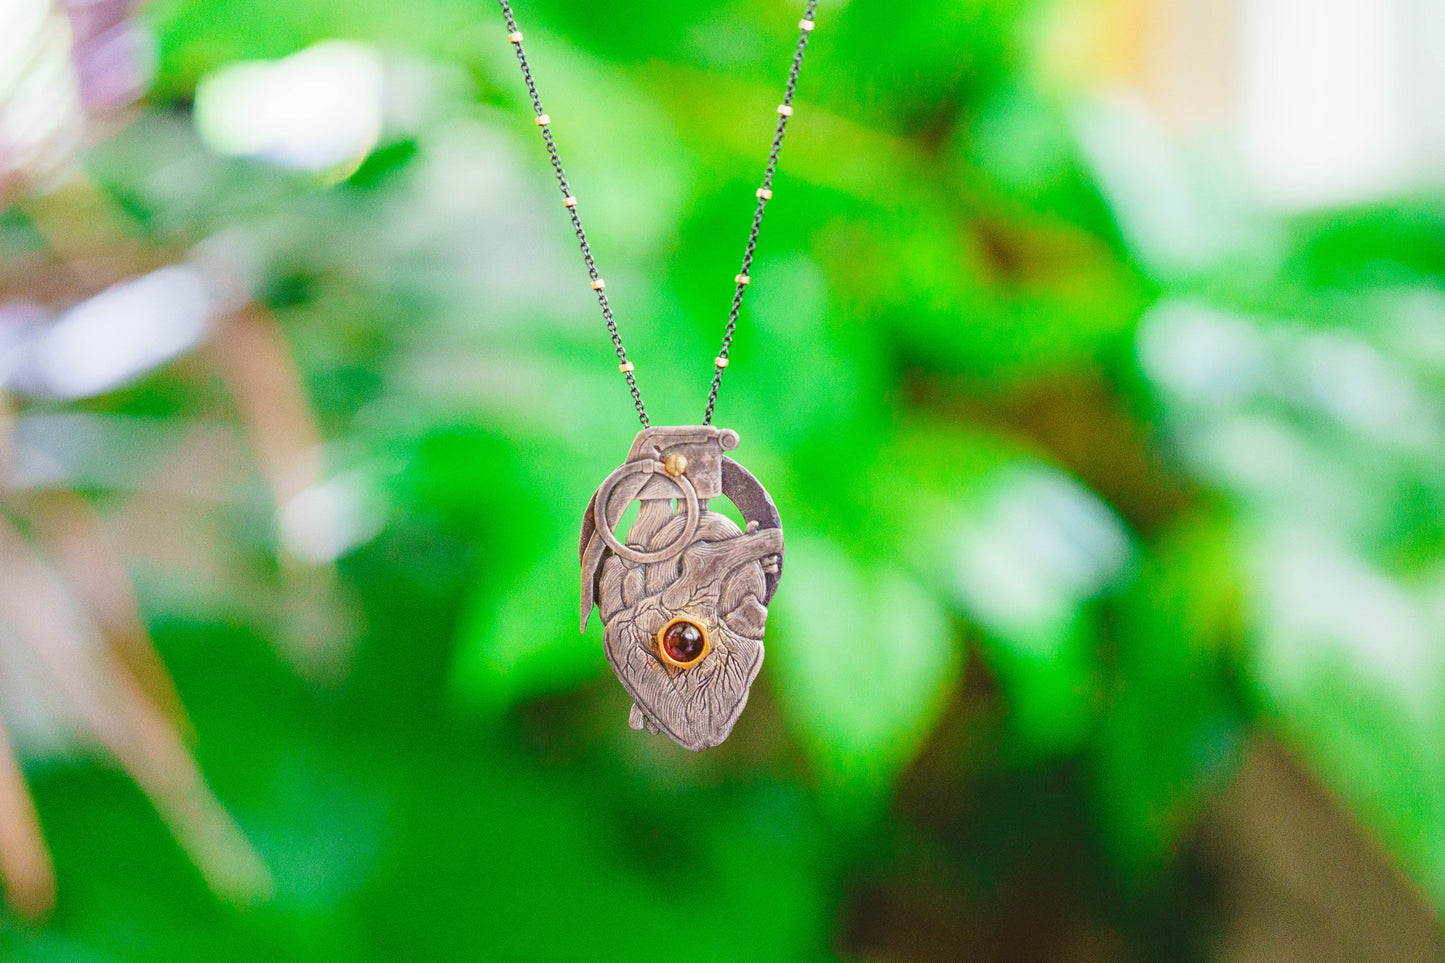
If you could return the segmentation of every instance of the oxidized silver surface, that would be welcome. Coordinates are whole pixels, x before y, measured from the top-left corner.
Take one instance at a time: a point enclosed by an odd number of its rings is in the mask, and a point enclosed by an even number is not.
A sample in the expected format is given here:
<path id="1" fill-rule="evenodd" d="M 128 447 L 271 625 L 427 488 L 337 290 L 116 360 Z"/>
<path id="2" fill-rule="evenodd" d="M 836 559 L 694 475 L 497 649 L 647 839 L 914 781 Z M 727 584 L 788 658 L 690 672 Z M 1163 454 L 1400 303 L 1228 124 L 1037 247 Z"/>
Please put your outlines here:
<path id="1" fill-rule="evenodd" d="M 581 619 L 584 632 L 594 604 L 603 618 L 606 656 L 634 703 L 628 721 L 633 728 L 666 734 L 688 750 L 702 750 L 719 744 L 728 736 L 747 701 L 749 688 L 762 665 L 767 606 L 777 586 L 782 569 L 783 541 L 780 519 L 771 498 L 751 474 L 723 453 L 737 446 L 737 432 L 707 426 L 645 428 L 637 436 L 626 461 L 604 481 L 589 503 L 581 530 Z M 679 616 L 704 628 L 710 647 L 700 661 L 683 668 L 664 656 L 658 634 Z M 747 525 L 744 531 L 726 516 L 708 510 L 708 499 L 726 496 L 737 506 Z M 641 501 L 638 517 L 621 541 L 613 530 L 633 500 Z"/>

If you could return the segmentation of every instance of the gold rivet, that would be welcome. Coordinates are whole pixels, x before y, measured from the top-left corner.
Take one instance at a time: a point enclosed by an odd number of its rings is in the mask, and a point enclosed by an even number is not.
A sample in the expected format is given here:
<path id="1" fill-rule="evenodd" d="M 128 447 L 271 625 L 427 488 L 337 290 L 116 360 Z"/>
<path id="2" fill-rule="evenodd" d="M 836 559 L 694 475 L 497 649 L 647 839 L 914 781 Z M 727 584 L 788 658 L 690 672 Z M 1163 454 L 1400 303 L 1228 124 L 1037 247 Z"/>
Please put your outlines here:
<path id="1" fill-rule="evenodd" d="M 577 207 L 577 197 L 569 195 L 564 198 L 564 206 L 571 208 Z"/>
<path id="2" fill-rule="evenodd" d="M 536 122 L 538 126 L 545 126 L 550 124 L 551 120 L 548 114 L 544 113 L 537 115 Z"/>
<path id="3" fill-rule="evenodd" d="M 726 368 L 729 363 L 729 359 L 722 356 L 720 356 L 715 359 L 715 366 L 720 369 Z"/>
<path id="4" fill-rule="evenodd" d="M 793 115 L 794 109 L 789 105 L 783 104 L 778 106 L 777 113 L 785 117 L 789 117 Z"/>
<path id="5" fill-rule="evenodd" d="M 759 188 L 756 193 L 757 197 L 763 200 L 770 200 L 774 194 L 769 188 Z"/>
<path id="6" fill-rule="evenodd" d="M 814 21 L 807 19 L 802 19 L 799 23 L 800 28 L 805 32 L 810 32 L 814 29 L 815 25 Z"/>
<path id="7" fill-rule="evenodd" d="M 664 471 L 670 476 L 675 478 L 684 474 L 688 466 L 688 460 L 685 455 L 678 453 L 673 453 L 668 456 L 664 462 Z"/>
<path id="8" fill-rule="evenodd" d="M 634 364 L 629 361 L 624 361 L 619 365 L 619 369 L 623 374 L 634 372 Z"/>
<path id="9" fill-rule="evenodd" d="M 750 276 L 745 274 L 740 274 L 735 277 L 735 283 L 742 285 L 746 285 L 750 283 Z"/>
<path id="10" fill-rule="evenodd" d="M 605 288 L 605 281 L 601 278 L 597 278 L 590 283 L 593 290 L 599 291 Z"/>
<path id="11" fill-rule="evenodd" d="M 514 44 L 520 44 L 523 39 L 523 34 L 517 30 L 509 34 L 509 41 Z"/>

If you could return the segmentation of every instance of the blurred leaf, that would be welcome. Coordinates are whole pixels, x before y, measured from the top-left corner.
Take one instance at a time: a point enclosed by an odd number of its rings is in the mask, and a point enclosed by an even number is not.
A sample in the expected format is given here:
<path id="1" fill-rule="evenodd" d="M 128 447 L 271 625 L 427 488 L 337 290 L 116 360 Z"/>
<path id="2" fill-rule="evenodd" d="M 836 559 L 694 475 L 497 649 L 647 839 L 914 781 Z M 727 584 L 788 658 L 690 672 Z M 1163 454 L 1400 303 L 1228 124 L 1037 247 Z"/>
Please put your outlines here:
<path id="1" fill-rule="evenodd" d="M 153 96 L 164 98 L 187 98 L 202 74 L 228 61 L 279 58 L 323 39 L 341 37 L 403 45 L 415 49 L 458 53 L 483 32 L 473 9 L 449 0 L 427 0 L 402 7 L 376 0 L 362 0 L 342 5 L 323 0 L 162 0 L 149 6 L 148 13 L 159 35 L 161 59 Z"/>
<path id="2" fill-rule="evenodd" d="M 1382 289 L 1423 280 L 1445 278 L 1445 204 L 1438 195 L 1396 201 L 1365 207 L 1301 215 L 1291 226 L 1294 246 L 1284 267 L 1310 290 L 1331 291 L 1360 287 Z"/>
<path id="3" fill-rule="evenodd" d="M 523 699 L 570 688 L 585 678 L 594 678 L 606 671 L 600 640 L 599 620 L 594 616 L 589 634 L 578 635 L 579 572 L 577 554 L 572 542 L 560 538 L 556 549 L 531 566 L 518 566 L 512 578 L 494 579 L 477 596 L 461 627 L 454 680 L 462 699 L 478 708 L 497 709 Z"/>
<path id="4" fill-rule="evenodd" d="M 979 104 L 977 116 L 960 133 L 960 149 L 969 163 L 964 175 L 982 180 L 990 190 L 990 200 L 1014 205 L 1013 219 L 1029 215 L 1074 224 L 1089 230 L 1093 236 L 1108 238 L 1115 232 L 1109 212 L 1086 171 L 1064 105 L 1049 98 L 1036 83 L 1026 78 L 1002 85 Z"/>
<path id="5" fill-rule="evenodd" d="M 1243 635 L 1241 588 L 1233 565 L 1237 546 L 1232 527 L 1222 519 L 1207 519 L 1169 533 L 1145 555 L 1138 576 L 1119 602 L 1113 679 L 1098 742 L 1098 790 L 1103 801 L 1104 830 L 1113 836 L 1112 851 L 1128 872 L 1150 879 L 1173 854 L 1210 799 L 1234 774 L 1248 729 L 1231 682 Z"/>
<path id="6" fill-rule="evenodd" d="M 783 641 L 770 647 L 769 658 L 790 723 L 826 782 L 847 794 L 877 800 L 910 761 L 941 714 L 946 696 L 961 670 L 959 652 L 946 616 L 920 585 L 896 569 L 880 564 L 864 568 L 838 545 L 812 538 L 791 538 L 786 559 L 788 591 L 774 600 Z"/>
<path id="7" fill-rule="evenodd" d="M 1245 553 L 1255 579 L 1250 610 L 1260 693 L 1326 780 L 1416 875 L 1437 900 L 1445 899 L 1445 742 L 1445 619 L 1441 618 L 1441 577 L 1417 588 L 1399 582 L 1318 533 L 1284 528 L 1261 533 Z"/>
<path id="8" fill-rule="evenodd" d="M 1126 531 L 1107 506 L 1079 484 L 1040 463 L 1022 442 L 942 425 L 910 424 L 901 430 L 871 469 L 870 505 L 883 530 L 896 534 L 898 551 L 912 571 L 955 610 L 985 630 L 980 642 L 985 658 L 1002 683 L 1016 733 L 1030 751 L 1050 753 L 1079 748 L 1091 728 L 1099 700 L 1098 628 L 1087 603 L 1112 589 L 1124 573 L 1132 552 Z"/>
<path id="9" fill-rule="evenodd" d="M 831 97 L 854 103 L 878 126 L 900 128 L 925 141 L 938 138 L 973 96 L 1011 66 L 1025 14 L 1035 5 L 1029 0 L 986 0 L 965 4 L 942 0 L 921 0 L 896 7 L 868 4 L 851 5 L 835 14 L 833 24 L 828 23 L 826 7 L 820 14 L 828 55 L 855 67 L 832 78 Z M 878 43 L 880 37 L 890 38 L 887 44 Z"/>

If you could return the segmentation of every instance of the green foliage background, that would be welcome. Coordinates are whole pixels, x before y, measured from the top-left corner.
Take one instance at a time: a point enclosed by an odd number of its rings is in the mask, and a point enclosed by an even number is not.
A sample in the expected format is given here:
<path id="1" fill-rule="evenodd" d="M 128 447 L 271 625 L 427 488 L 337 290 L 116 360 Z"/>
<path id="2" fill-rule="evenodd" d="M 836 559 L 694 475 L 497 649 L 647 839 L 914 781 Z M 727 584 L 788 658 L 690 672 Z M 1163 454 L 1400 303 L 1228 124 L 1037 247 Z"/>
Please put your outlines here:
<path id="1" fill-rule="evenodd" d="M 33 766 L 32 785 L 57 862 L 62 902 L 49 926 L 9 925 L 0 941 L 9 960 L 422 960 L 951 958 L 910 943 L 936 917 L 960 914 L 1024 959 L 1053 959 L 1071 927 L 1109 932 L 1119 958 L 1186 960 L 1209 955 L 1219 910 L 1189 853 L 1197 821 L 1261 734 L 1291 746 L 1437 907 L 1445 904 L 1445 670 L 1439 660 L 1445 455 L 1438 420 L 1398 433 L 1339 403 L 1349 388 L 1300 365 L 1332 346 L 1367 352 L 1438 419 L 1445 363 L 1436 331 L 1445 319 L 1445 207 L 1434 196 L 1284 220 L 1249 207 L 1228 176 L 1128 114 L 1049 80 L 1037 53 L 1046 5 L 1017 0 L 823 5 L 718 413 L 781 508 L 790 540 L 762 677 L 731 741 L 698 756 L 626 729 L 627 700 L 602 659 L 598 624 L 576 636 L 576 526 L 592 489 L 623 456 L 636 426 L 552 185 L 497 10 L 453 1 L 160 0 L 146 10 L 160 40 L 160 75 L 140 115 L 88 153 L 85 167 L 147 245 L 182 248 L 223 229 L 257 239 L 256 291 L 285 328 L 327 436 L 333 470 L 358 472 L 386 513 L 381 531 L 338 564 L 361 633 L 345 670 L 318 680 L 287 662 L 237 586 L 197 603 L 140 575 L 143 606 L 190 715 L 200 765 L 276 877 L 272 899 L 244 909 L 217 902 L 139 792 L 119 774 L 77 759 Z M 699 417 L 797 16 L 791 3 L 737 0 L 698 7 L 537 0 L 519 8 L 541 88 L 655 424 Z M 196 81 L 228 61 L 277 57 L 336 36 L 366 40 L 430 78 L 430 110 L 345 177 L 320 180 L 207 153 L 187 111 Z M 1211 393 L 1149 360 L 1183 330 L 1251 346 L 1231 388 Z M 111 412 L 180 418 L 214 403 L 204 388 L 171 371 L 96 404 Z M 253 496 L 219 512 L 263 583 L 270 578 L 264 505 Z M 1381 654 L 1365 627 L 1375 604 L 1413 613 L 1427 648 Z"/>

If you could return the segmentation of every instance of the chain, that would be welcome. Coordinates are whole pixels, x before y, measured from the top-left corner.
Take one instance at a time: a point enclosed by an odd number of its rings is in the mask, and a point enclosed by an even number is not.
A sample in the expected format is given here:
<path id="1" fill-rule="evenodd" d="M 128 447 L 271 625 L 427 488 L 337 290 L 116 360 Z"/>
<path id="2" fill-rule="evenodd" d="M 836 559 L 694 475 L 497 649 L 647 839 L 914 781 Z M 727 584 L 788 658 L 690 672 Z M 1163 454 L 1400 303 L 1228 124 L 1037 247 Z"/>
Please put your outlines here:
<path id="1" fill-rule="evenodd" d="M 550 129 L 550 119 L 544 111 L 522 44 L 522 35 L 518 29 L 512 12 L 506 0 L 498 0 L 509 28 L 510 35 L 536 115 L 536 121 L 542 132 L 548 154 L 572 222 L 577 239 L 622 372 L 625 377 L 643 428 L 650 425 L 635 376 L 633 363 L 629 362 L 605 292 L 605 283 L 598 271 L 578 212 L 577 199 L 573 196 Z"/>
<path id="2" fill-rule="evenodd" d="M 777 167 L 788 120 L 793 114 L 792 104 L 809 38 L 814 26 L 814 14 L 819 0 L 809 0 L 803 17 L 799 24 L 800 34 L 792 62 L 783 102 L 777 109 L 778 119 L 762 183 L 756 192 L 757 202 L 739 274 L 735 278 L 735 289 L 719 354 L 716 358 L 703 425 L 711 424 L 724 371 L 729 363 L 729 354 L 739 316 L 744 293 L 751 280 L 749 275 L 767 203 L 772 197 L 772 183 Z M 523 46 L 523 38 L 507 0 L 498 0 L 509 30 L 509 39 L 514 48 L 555 175 L 573 226 L 585 264 L 617 357 L 642 425 L 648 427 L 649 421 L 635 376 L 635 366 L 629 361 L 605 291 L 605 283 L 598 271 L 580 217 L 577 198 L 572 194 L 551 130 L 551 119 L 545 112 Z"/>
<path id="3" fill-rule="evenodd" d="M 783 102 L 779 107 L 777 124 L 761 186 L 756 193 L 757 203 L 739 274 L 735 279 L 735 289 L 720 351 L 715 361 L 715 368 L 703 420 L 704 425 L 711 424 L 723 375 L 729 361 L 729 353 L 741 307 L 744 292 L 750 281 L 750 270 L 754 256 L 766 206 L 772 195 L 772 181 L 775 174 L 788 121 L 793 112 L 792 105 L 808 42 L 814 24 L 813 18 L 818 0 L 809 0 L 805 13 L 800 23 L 800 34 L 791 65 Z"/>

